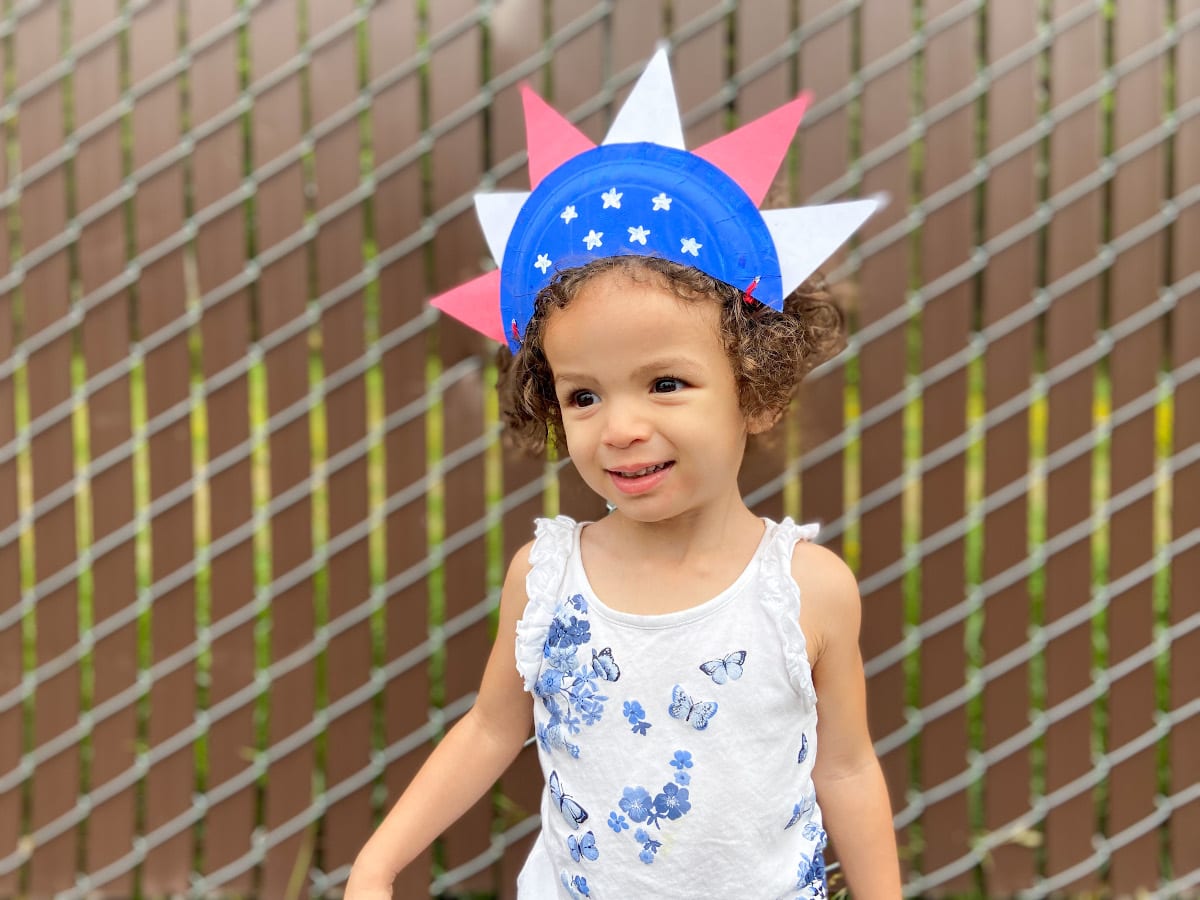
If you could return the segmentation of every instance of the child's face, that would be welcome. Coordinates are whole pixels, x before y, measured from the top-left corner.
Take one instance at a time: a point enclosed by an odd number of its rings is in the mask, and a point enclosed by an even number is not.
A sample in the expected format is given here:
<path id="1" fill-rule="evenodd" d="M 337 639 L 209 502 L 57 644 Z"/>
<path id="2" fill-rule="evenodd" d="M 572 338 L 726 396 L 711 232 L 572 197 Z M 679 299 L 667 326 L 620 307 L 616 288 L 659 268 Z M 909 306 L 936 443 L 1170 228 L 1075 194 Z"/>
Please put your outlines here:
<path id="1" fill-rule="evenodd" d="M 566 307 L 552 313 L 546 324 L 543 345 L 552 371 L 571 459 L 588 486 L 637 521 L 655 522 L 706 509 L 719 510 L 738 497 L 737 477 L 750 427 L 740 407 L 735 377 L 719 336 L 720 309 L 715 302 L 683 301 L 653 280 L 635 281 L 622 272 L 610 272 L 589 281 Z M 655 472 L 632 474 L 656 466 Z"/>

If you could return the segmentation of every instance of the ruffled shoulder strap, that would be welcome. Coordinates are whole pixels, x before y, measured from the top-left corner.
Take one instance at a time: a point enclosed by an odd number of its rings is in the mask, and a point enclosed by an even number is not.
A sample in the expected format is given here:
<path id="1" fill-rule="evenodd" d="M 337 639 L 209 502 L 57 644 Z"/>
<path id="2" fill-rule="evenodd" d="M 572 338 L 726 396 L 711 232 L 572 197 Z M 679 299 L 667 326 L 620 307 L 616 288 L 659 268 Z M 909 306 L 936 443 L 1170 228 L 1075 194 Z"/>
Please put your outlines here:
<path id="1" fill-rule="evenodd" d="M 781 638 L 790 680 L 797 693 L 815 705 L 817 700 L 807 653 L 807 642 L 800 625 L 801 598 L 799 588 L 792 574 L 792 561 L 795 545 L 800 541 L 813 541 L 819 533 L 819 524 L 798 525 L 790 518 L 786 518 L 774 526 L 775 530 L 766 547 L 761 571 L 765 585 L 764 600 L 774 614 Z"/>
<path id="2" fill-rule="evenodd" d="M 552 519 L 542 518 L 535 519 L 535 539 L 529 554 L 530 568 L 526 578 L 527 601 L 522 617 L 516 624 L 516 640 L 515 657 L 517 669 L 524 681 L 525 690 L 532 691 L 540 672 L 546 635 L 557 607 L 558 594 L 573 546 L 576 521 L 570 517 L 561 515 Z"/>

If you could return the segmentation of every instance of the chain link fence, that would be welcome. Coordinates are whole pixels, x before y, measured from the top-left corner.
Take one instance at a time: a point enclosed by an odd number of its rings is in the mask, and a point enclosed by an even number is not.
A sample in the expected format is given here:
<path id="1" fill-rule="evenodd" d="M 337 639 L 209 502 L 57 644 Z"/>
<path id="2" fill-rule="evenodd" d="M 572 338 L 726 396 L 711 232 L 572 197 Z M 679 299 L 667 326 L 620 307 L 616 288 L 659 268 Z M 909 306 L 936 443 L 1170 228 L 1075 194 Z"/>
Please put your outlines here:
<path id="1" fill-rule="evenodd" d="M 500 442 L 490 351 L 424 301 L 488 265 L 471 204 L 478 187 L 528 187 L 517 85 L 525 79 L 596 139 L 659 40 L 668 40 L 690 147 L 812 89 L 817 95 L 775 188 L 790 205 L 888 191 L 894 202 L 831 267 L 853 331 L 848 352 L 816 372 L 776 444 L 751 451 L 742 484 L 756 512 L 815 520 L 860 576 L 872 730 L 891 790 L 910 896 L 1196 895 L 1200 873 L 1200 424 L 1200 0 L 257 0 L 8 0 L 0 5 L 4 228 L 0 230 L 0 805 L 0 896 L 336 896 L 362 843 L 444 729 L 472 705 L 505 563 L 541 513 L 603 514 L 565 460 L 521 459 Z M 400 878 L 396 896 L 513 896 L 515 874 L 536 831 L 541 777 L 529 747 L 498 787 Z"/>

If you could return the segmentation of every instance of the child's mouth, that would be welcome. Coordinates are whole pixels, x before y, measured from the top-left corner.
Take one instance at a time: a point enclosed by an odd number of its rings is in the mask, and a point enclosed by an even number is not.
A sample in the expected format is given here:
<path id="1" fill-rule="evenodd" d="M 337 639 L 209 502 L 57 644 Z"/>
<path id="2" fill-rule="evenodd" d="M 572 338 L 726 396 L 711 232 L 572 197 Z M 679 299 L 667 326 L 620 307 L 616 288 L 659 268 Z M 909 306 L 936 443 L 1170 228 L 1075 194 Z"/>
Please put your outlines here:
<path id="1" fill-rule="evenodd" d="M 632 470 L 607 470 L 616 487 L 623 492 L 629 494 L 641 493 L 654 487 L 664 479 L 667 473 L 674 466 L 674 461 L 668 461 Z"/>

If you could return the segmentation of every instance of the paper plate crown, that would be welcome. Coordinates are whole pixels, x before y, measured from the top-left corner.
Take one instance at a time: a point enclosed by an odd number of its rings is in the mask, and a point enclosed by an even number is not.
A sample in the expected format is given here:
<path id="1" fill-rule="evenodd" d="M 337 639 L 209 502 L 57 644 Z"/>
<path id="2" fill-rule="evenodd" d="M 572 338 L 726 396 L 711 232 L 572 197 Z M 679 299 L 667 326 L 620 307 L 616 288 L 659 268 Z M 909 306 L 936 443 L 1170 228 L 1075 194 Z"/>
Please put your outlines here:
<path id="1" fill-rule="evenodd" d="M 532 191 L 476 194 L 476 210 L 497 269 L 434 298 L 432 305 L 517 352 L 539 291 L 560 271 L 603 257 L 632 254 L 655 256 L 692 266 L 743 291 L 774 310 L 886 201 L 879 197 L 826 205 L 762 211 L 758 209 L 783 159 L 810 99 L 807 94 L 690 153 L 686 148 L 665 47 L 659 47 L 598 148 L 524 84 L 522 88 Z"/>

